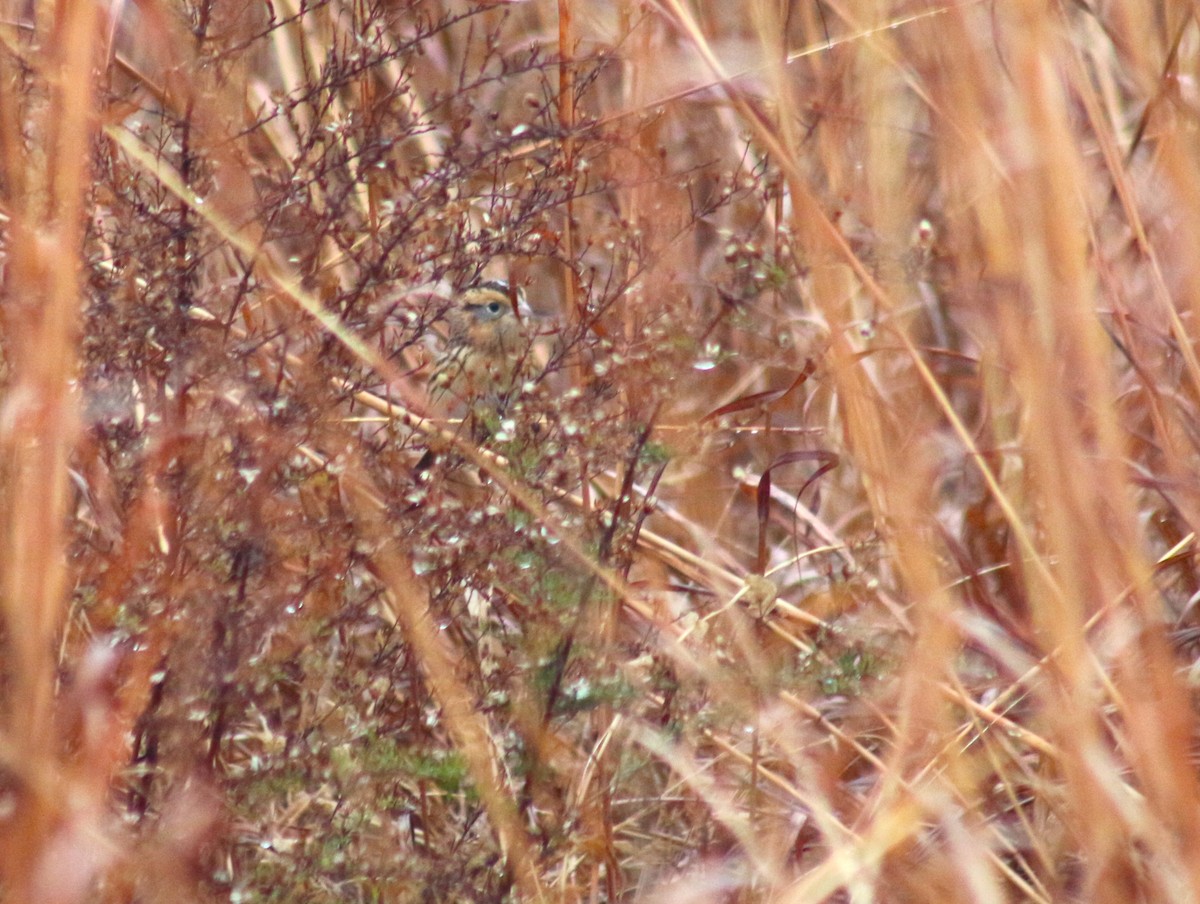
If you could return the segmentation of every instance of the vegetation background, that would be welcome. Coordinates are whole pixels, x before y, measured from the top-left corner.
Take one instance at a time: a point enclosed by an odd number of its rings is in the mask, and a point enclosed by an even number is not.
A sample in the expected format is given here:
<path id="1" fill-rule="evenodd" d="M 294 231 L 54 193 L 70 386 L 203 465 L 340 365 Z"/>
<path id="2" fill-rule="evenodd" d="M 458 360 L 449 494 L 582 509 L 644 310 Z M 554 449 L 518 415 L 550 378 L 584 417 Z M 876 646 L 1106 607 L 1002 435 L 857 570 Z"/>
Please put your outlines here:
<path id="1" fill-rule="evenodd" d="M 673 0 L 594 2 L 66 0 L 7 4 L 0 32 L 0 213 L 2 220 L 0 895 L 5 902 L 630 901 L 683 902 L 1200 901 L 1200 803 L 1194 759 L 1200 365 L 1200 31 L 1192 5 L 1160 2 Z M 429 403 L 424 380 L 453 294 L 481 277 L 506 277 L 529 295 L 538 369 L 484 439 Z"/>

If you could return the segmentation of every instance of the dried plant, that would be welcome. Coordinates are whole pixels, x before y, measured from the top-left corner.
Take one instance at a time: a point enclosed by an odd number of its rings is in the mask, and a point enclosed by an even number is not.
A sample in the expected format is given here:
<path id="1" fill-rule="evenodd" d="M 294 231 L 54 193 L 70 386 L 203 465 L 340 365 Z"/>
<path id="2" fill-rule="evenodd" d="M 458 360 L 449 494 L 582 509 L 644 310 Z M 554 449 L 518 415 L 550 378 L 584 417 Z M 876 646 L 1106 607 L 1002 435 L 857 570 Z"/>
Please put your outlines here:
<path id="1" fill-rule="evenodd" d="M 0 636 L 0 897 L 11 902 L 141 901 L 1186 902 L 1200 897 L 1195 720 L 1197 453 L 1200 179 L 1192 135 L 1200 48 L 1193 16 L 1163 4 L 1099 6 L 600 3 L 114 3 L 9 8 L 0 53 L 2 497 L 6 540 Z M 502 393 L 455 399 L 429 377 L 440 354 L 467 334 L 454 308 L 468 287 L 499 278 L 528 298 L 518 355 Z"/>

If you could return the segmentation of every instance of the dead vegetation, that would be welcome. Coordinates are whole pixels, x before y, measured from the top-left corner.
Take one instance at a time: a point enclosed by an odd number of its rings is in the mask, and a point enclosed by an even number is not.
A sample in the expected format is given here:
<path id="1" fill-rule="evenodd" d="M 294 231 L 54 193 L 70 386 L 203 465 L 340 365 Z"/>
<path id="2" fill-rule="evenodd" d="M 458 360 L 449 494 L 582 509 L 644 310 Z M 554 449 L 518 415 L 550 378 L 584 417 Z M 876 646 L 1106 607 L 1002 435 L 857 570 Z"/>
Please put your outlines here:
<path id="1" fill-rule="evenodd" d="M 735 3 L 189 2 L 7 8 L 0 59 L 0 213 L 3 217 L 3 575 L 0 896 L 16 902 L 138 901 L 1191 902 L 1200 897 L 1200 811 L 1193 754 L 1198 432 L 1200 177 L 1195 140 L 1200 33 L 1189 10 L 1168 5 Z M 530 375 L 489 424 L 460 424 L 424 390 L 452 296 L 478 279 L 502 277 L 529 295 Z"/>

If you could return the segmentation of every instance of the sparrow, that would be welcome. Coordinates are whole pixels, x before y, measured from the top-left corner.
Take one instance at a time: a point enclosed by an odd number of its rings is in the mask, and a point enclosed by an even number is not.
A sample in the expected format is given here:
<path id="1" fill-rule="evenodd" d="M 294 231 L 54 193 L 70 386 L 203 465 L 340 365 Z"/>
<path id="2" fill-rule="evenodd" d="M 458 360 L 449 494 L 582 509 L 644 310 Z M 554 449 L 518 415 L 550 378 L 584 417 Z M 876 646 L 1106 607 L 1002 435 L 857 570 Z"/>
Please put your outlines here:
<path id="1" fill-rule="evenodd" d="M 516 305 L 509 285 L 501 280 L 490 280 L 475 284 L 463 291 L 446 314 L 448 334 L 444 348 L 436 360 L 428 381 L 429 395 L 434 402 L 451 400 L 466 404 L 474 412 L 502 414 L 510 396 L 530 364 L 530 342 L 518 313 L 525 306 L 523 298 L 518 297 Z"/>

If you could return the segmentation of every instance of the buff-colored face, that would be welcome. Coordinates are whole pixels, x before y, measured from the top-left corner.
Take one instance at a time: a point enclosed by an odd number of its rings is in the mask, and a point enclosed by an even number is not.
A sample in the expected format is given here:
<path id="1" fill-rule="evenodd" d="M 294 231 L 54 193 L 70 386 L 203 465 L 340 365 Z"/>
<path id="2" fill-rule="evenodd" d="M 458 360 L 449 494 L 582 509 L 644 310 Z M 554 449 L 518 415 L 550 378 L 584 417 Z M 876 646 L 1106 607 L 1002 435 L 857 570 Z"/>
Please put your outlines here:
<path id="1" fill-rule="evenodd" d="M 522 324 L 513 308 L 507 285 L 500 282 L 486 282 L 465 290 L 446 314 L 449 330 L 446 348 L 439 360 L 430 381 L 432 390 L 439 395 L 445 391 L 464 400 L 488 396 L 511 389 L 518 371 L 526 360 L 528 349 Z"/>
<path id="2" fill-rule="evenodd" d="M 450 326 L 450 342 L 465 344 L 475 351 L 488 355 L 518 354 L 522 330 L 505 285 L 497 282 L 489 282 L 465 290 L 447 315 Z"/>

